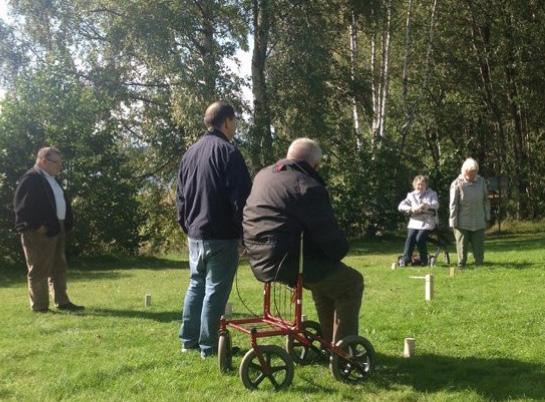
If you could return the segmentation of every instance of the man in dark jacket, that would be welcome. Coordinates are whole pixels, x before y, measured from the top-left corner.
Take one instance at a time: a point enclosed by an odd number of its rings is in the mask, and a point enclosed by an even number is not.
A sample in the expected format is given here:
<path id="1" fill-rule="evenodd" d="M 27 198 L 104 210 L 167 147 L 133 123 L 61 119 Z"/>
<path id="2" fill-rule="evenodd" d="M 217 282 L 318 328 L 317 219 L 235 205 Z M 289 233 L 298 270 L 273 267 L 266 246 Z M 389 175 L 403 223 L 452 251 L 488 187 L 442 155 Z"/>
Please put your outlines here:
<path id="1" fill-rule="evenodd" d="M 227 303 L 238 261 L 238 245 L 242 232 L 242 211 L 251 188 L 251 181 L 246 165 L 240 152 L 230 141 L 234 137 L 236 126 L 235 115 L 233 107 L 223 102 L 215 102 L 206 109 L 204 120 L 207 130 L 198 142 L 191 146 L 184 155 L 181 162 L 177 185 L 177 202 L 179 222 L 183 230 L 188 236 L 190 280 L 183 306 L 182 323 L 179 334 L 182 344 L 182 351 L 200 348 L 201 356 L 204 358 L 217 352 L 219 321 Z"/>
<path id="2" fill-rule="evenodd" d="M 14 199 L 15 219 L 16 230 L 20 232 L 28 270 L 28 283 L 30 306 L 33 311 L 40 312 L 47 312 L 49 307 L 48 284 L 55 303 L 60 310 L 82 310 L 84 306 L 77 306 L 70 301 L 67 294 L 66 279 L 67 263 L 65 253 L 65 233 L 72 228 L 73 223 L 71 207 L 69 201 L 66 197 L 62 188 L 55 178 L 60 172 L 62 168 L 62 159 L 59 150 L 53 147 L 45 147 L 38 151 L 36 162 L 35 166 L 26 172 L 19 180 Z"/>
<path id="3" fill-rule="evenodd" d="M 250 258 L 251 267 L 257 279 L 264 282 L 278 281 L 294 285 L 298 269 L 300 234 L 304 232 L 304 287 L 311 290 L 325 339 L 337 341 L 348 335 L 357 335 L 359 313 L 363 291 L 363 279 L 362 274 L 340 262 L 349 249 L 346 237 L 337 224 L 324 183 L 317 171 L 321 156 L 321 150 L 315 141 L 305 138 L 299 138 L 290 145 L 286 159 L 263 169 L 257 174 L 244 211 L 243 227 L 244 231 L 244 243 Z"/>

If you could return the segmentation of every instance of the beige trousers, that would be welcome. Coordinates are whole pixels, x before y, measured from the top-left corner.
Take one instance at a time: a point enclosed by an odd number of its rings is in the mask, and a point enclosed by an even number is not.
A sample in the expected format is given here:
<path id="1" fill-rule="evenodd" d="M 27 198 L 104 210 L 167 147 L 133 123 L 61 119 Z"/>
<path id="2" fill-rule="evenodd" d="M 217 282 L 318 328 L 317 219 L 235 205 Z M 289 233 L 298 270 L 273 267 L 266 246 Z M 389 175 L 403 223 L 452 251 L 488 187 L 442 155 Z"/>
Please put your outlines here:
<path id="1" fill-rule="evenodd" d="M 29 231 L 22 233 L 21 238 L 28 271 L 27 277 L 30 306 L 32 310 L 46 310 L 49 306 L 48 286 L 56 306 L 68 303 L 69 299 L 67 293 L 66 280 L 67 262 L 65 254 L 65 235 L 64 222 L 61 222 L 61 231 L 57 236 L 49 237 L 36 231 Z"/>

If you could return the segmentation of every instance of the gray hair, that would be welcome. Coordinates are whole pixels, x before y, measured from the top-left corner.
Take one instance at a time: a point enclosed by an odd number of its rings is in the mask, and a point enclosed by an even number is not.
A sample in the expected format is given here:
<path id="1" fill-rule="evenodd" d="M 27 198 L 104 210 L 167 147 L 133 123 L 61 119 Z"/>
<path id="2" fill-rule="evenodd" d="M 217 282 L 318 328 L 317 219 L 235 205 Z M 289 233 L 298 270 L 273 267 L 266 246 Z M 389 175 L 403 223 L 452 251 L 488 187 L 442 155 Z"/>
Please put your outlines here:
<path id="1" fill-rule="evenodd" d="M 416 189 L 416 187 L 419 182 L 422 182 L 426 184 L 427 187 L 429 181 L 429 177 L 425 175 L 417 175 L 413 180 L 412 185 L 413 183 L 413 188 Z"/>
<path id="2" fill-rule="evenodd" d="M 464 162 L 461 168 L 461 174 L 464 174 L 465 172 L 472 171 L 478 172 L 479 170 L 479 166 L 477 162 L 477 161 L 472 158 L 467 158 Z"/>
<path id="3" fill-rule="evenodd" d="M 47 159 L 50 155 L 55 154 L 59 156 L 61 156 L 61 152 L 55 147 L 44 147 L 40 149 L 39 150 L 36 157 L 36 162 L 40 161 L 41 160 Z"/>
<path id="4" fill-rule="evenodd" d="M 322 156 L 322 151 L 317 141 L 313 140 L 309 138 L 298 138 L 291 143 L 288 150 L 287 155 L 287 159 L 296 160 L 303 160 L 307 162 L 314 167 L 320 160 Z"/>

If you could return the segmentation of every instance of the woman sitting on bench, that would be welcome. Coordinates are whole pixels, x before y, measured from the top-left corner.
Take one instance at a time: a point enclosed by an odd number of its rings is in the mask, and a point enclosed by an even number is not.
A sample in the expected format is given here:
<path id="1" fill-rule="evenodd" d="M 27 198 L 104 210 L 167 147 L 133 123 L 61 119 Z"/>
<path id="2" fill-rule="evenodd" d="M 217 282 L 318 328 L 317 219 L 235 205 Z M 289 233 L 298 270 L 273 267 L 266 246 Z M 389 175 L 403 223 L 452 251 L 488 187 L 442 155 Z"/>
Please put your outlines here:
<path id="1" fill-rule="evenodd" d="M 399 211 L 409 215 L 408 232 L 403 255 L 399 262 L 400 267 L 412 264 L 412 254 L 416 244 L 420 255 L 420 265 L 428 265 L 428 255 L 426 242 L 429 232 L 435 229 L 437 222 L 437 212 L 439 204 L 436 192 L 428 187 L 428 177 L 423 175 L 419 175 L 414 178 L 413 183 L 414 191 L 408 193 L 406 198 L 399 204 L 398 209 Z"/>

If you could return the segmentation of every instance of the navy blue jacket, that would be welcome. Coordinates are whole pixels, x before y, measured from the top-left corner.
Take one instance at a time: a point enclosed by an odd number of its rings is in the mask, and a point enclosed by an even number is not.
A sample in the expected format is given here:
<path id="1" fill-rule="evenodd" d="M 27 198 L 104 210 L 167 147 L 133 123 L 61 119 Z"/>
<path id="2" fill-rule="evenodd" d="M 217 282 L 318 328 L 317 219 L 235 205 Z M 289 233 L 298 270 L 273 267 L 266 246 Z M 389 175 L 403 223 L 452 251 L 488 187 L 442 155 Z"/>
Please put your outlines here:
<path id="1" fill-rule="evenodd" d="M 179 171 L 177 185 L 177 197 L 178 221 L 184 231 L 190 238 L 202 240 L 223 239 L 236 239 L 241 237 L 242 231 L 242 214 L 245 203 L 251 189 L 251 180 L 247 167 L 239 150 L 231 143 L 220 130 L 208 131 L 194 144 L 187 150 L 182 159 Z"/>
<path id="2" fill-rule="evenodd" d="M 56 211 L 56 206 L 53 191 L 47 180 L 37 168 L 31 168 L 23 175 L 19 181 L 16 189 L 14 199 L 15 225 L 17 232 L 23 232 L 37 229 L 42 225 L 46 227 L 46 236 L 51 237 L 56 236 L 60 231 L 60 226 Z M 65 193 L 66 210 L 65 225 L 66 230 L 71 230 L 73 225 L 73 220 L 70 202 Z"/>

